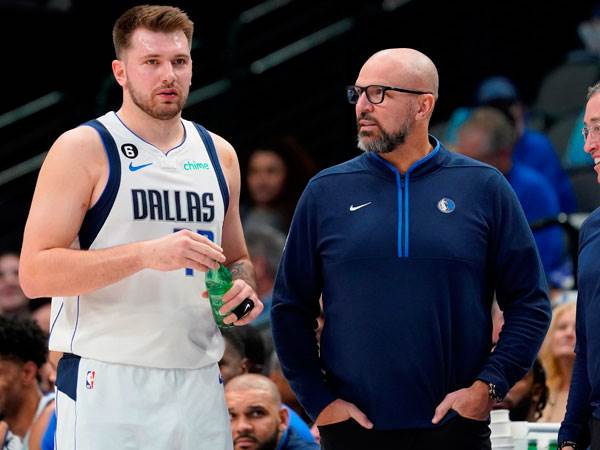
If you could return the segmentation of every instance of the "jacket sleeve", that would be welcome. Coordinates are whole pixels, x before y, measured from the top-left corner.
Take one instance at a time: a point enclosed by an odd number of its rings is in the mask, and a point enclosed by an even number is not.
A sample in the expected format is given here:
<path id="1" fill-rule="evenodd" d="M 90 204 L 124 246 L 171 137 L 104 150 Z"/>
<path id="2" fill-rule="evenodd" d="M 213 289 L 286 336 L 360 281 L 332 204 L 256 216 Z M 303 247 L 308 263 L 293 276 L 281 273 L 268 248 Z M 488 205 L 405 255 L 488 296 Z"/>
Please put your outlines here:
<path id="1" fill-rule="evenodd" d="M 590 399 L 591 391 L 587 370 L 587 339 L 585 329 L 585 305 L 588 301 L 586 289 L 580 289 L 578 293 L 576 320 L 576 356 L 572 374 L 565 417 L 562 423 L 559 431 L 558 442 L 569 441 L 577 443 L 578 448 L 586 448 L 590 440 L 588 422 L 591 417 Z M 583 232 L 580 237 L 580 249 L 583 241 Z"/>
<path id="2" fill-rule="evenodd" d="M 526 374 L 536 357 L 547 331 L 551 317 L 551 310 L 544 273 L 531 231 L 516 195 L 504 177 L 499 174 L 494 180 L 496 185 L 490 203 L 491 212 L 490 241 L 488 258 L 489 276 L 492 281 L 498 303 L 504 315 L 504 322 L 496 348 L 489 356 L 482 370 L 477 378 L 495 384 L 498 395 L 504 396 L 512 386 Z"/>
<path id="3" fill-rule="evenodd" d="M 319 357 L 318 347 L 315 333 L 316 321 L 320 311 L 319 298 L 322 288 L 322 278 L 319 248 L 317 196 L 312 191 L 313 185 L 309 183 L 298 203 L 292 222 L 276 278 L 273 294 L 271 313 L 272 330 L 275 347 L 284 373 L 302 405 L 313 420 L 335 398 L 326 385 Z"/>

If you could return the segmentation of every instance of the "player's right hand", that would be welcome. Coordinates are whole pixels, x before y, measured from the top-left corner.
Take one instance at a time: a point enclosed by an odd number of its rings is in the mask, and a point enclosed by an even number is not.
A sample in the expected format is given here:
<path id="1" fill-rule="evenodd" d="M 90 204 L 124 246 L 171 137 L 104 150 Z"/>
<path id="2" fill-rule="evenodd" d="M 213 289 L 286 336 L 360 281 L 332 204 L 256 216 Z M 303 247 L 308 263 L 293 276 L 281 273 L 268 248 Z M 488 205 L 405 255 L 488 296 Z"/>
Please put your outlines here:
<path id="1" fill-rule="evenodd" d="M 181 230 L 172 234 L 153 240 L 141 242 L 143 265 L 148 268 L 163 271 L 169 271 L 184 268 L 190 268 L 204 272 L 210 269 L 218 269 L 219 263 L 223 263 L 226 259 L 220 246 L 211 241 L 205 236 L 193 232 L 189 230 Z"/>

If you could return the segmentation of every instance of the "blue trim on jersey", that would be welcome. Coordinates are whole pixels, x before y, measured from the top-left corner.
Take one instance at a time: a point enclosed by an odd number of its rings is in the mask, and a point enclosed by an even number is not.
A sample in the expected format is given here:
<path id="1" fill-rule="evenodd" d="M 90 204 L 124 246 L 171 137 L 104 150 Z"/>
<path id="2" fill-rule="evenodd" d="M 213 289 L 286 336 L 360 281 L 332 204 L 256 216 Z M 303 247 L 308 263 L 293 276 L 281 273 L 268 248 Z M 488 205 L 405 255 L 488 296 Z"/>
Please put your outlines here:
<path id="1" fill-rule="evenodd" d="M 182 125 L 184 130 L 184 135 L 182 140 L 179 144 L 172 148 L 166 151 L 160 149 L 137 134 L 128 127 L 121 119 L 117 114 L 113 112 L 113 113 L 119 121 L 129 132 L 142 141 L 147 144 L 151 146 L 165 155 L 165 156 L 172 151 L 182 146 L 186 142 L 187 136 L 187 132 L 185 127 L 182 121 Z"/>
<path id="2" fill-rule="evenodd" d="M 100 197 L 95 205 L 87 211 L 80 229 L 79 233 L 80 249 L 88 249 L 98 234 L 105 222 L 115 201 L 119 188 L 121 177 L 121 163 L 116 144 L 112 136 L 106 128 L 97 120 L 93 120 L 85 123 L 83 125 L 92 127 L 98 132 L 102 140 L 109 164 L 109 174 L 106 186 Z"/>
<path id="3" fill-rule="evenodd" d="M 75 354 L 65 353 L 61 358 L 58 365 L 56 379 L 56 386 L 59 391 L 62 392 L 74 401 L 77 401 L 77 389 L 79 365 L 81 358 Z"/>
<path id="4" fill-rule="evenodd" d="M 210 135 L 206 129 L 197 123 L 193 123 L 203 141 L 208 153 L 216 174 L 222 195 L 224 204 L 225 214 L 228 210 L 229 198 L 228 187 L 221 167 L 219 161 L 216 149 L 213 141 Z"/>
<path id="5" fill-rule="evenodd" d="M 56 316 L 51 326 L 49 335 L 50 337 L 52 336 L 52 332 L 54 328 L 55 324 L 59 317 L 62 311 L 64 305 L 64 301 L 62 301 L 60 306 L 59 311 Z"/>
<path id="6" fill-rule="evenodd" d="M 73 342 L 78 326 L 79 313 L 80 301 L 80 296 L 78 296 L 77 299 L 77 306 L 76 321 L 71 340 L 70 347 L 71 353 L 73 350 Z"/>

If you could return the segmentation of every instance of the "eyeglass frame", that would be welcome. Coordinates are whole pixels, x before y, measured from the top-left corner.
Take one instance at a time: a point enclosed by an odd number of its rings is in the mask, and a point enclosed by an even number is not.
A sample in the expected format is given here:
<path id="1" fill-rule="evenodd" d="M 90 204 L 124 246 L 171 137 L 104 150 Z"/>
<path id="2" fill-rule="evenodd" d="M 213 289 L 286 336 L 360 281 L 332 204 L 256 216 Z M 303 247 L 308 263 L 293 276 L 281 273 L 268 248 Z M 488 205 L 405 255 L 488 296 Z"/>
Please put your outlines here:
<path id="1" fill-rule="evenodd" d="M 347 101 L 351 104 L 356 104 L 363 92 L 365 94 L 369 103 L 374 104 L 380 104 L 384 101 L 385 97 L 385 93 L 388 91 L 394 91 L 398 92 L 411 94 L 415 95 L 434 94 L 431 92 L 423 91 L 389 86 L 372 84 L 374 85 L 361 86 L 357 85 L 349 85 L 346 87 Z M 382 89 L 381 100 L 377 102 L 373 102 L 369 96 L 367 92 L 370 87 L 377 87 Z M 355 94 L 358 93 L 358 95 L 355 102 L 352 102 L 350 98 L 351 92 Z M 360 89 L 362 91 L 357 92 L 356 88 Z"/>
<path id="2" fill-rule="evenodd" d="M 582 127 L 581 132 L 583 136 L 586 142 L 589 136 L 597 138 L 600 137 L 600 124 L 594 124 L 590 127 L 584 126 Z M 591 131 L 594 130 L 595 128 L 595 131 Z"/>

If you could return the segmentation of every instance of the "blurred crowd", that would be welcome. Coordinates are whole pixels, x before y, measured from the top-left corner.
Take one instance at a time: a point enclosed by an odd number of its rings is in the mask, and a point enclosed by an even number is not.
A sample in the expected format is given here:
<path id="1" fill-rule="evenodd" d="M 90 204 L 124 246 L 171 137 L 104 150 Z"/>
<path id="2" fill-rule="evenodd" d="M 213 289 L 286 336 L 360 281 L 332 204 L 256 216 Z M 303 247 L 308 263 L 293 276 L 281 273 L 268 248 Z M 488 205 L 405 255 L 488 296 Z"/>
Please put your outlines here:
<path id="1" fill-rule="evenodd" d="M 538 358 L 526 376 L 512 388 L 498 408 L 509 408 L 511 419 L 557 423 L 563 420 L 575 355 L 576 264 L 572 257 L 577 241 L 560 217 L 579 213 L 584 216 L 591 212 L 577 202 L 585 197 L 573 183 L 572 171 L 582 166 L 591 172 L 593 163 L 583 152 L 581 111 L 572 112 L 562 141 L 550 138 L 547 131 L 562 118 L 540 120 L 523 101 L 515 82 L 500 74 L 480 81 L 471 101 L 459 106 L 448 120 L 433 127 L 432 134 L 453 150 L 495 166 L 511 184 L 531 225 L 552 294 L 553 320 Z M 226 347 L 220 366 L 231 416 L 232 435 L 236 448 L 282 449 L 279 441 L 285 441 L 288 448 L 307 449 L 318 448 L 318 431 L 295 397 L 281 370 L 271 339 L 269 306 L 275 277 L 294 209 L 305 185 L 318 169 L 309 152 L 292 136 L 286 136 L 254 146 L 241 155 L 243 180 L 241 214 L 246 240 L 256 273 L 257 292 L 266 307 L 254 324 L 223 331 Z M 47 353 L 47 340 L 51 329 L 50 299 L 27 299 L 18 283 L 19 253 L 12 251 L 0 253 L 0 413 L 14 433 L 20 433 L 29 449 L 53 448 L 53 398 L 56 364 L 60 355 Z M 569 55 L 564 66 L 595 66 L 600 72 L 600 18 L 595 16 L 581 24 L 580 31 L 585 47 Z M 502 312 L 497 306 L 492 309 L 494 332 L 490 342 L 495 342 L 502 331 Z M 263 409 L 248 411 L 247 404 L 263 404 Z M 315 333 L 319 336 L 324 321 L 315 322 Z M 583 109 L 582 96 L 576 100 Z"/>

